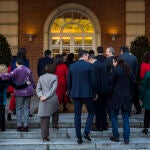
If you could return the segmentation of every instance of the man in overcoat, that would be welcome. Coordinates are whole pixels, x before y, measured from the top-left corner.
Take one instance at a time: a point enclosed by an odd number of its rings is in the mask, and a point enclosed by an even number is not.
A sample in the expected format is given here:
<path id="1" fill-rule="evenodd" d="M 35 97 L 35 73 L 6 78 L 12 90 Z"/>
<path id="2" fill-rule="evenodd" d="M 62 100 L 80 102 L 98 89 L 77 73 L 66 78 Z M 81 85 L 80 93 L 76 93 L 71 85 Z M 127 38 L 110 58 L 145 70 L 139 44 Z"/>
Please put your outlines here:
<path id="1" fill-rule="evenodd" d="M 129 48 L 127 46 L 123 46 L 119 49 L 121 50 L 121 54 L 120 57 L 128 64 L 136 78 L 138 77 L 138 62 L 136 56 L 132 55 L 134 54 L 129 53 Z M 136 110 L 136 114 L 140 114 L 142 110 L 142 108 L 139 102 L 139 96 L 138 85 L 138 81 L 133 88 L 132 101 L 134 105 Z"/>

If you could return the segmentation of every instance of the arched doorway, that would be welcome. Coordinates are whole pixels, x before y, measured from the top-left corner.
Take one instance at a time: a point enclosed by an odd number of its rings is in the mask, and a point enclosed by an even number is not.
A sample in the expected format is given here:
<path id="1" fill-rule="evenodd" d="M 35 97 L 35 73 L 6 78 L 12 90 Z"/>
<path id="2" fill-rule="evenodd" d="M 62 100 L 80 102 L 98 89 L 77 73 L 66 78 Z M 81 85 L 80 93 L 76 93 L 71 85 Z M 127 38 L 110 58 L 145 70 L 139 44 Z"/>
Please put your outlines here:
<path id="1" fill-rule="evenodd" d="M 49 17 L 47 19 L 44 26 L 44 49 L 51 49 L 53 54 L 54 55 L 65 52 L 68 53 L 73 53 L 77 54 L 79 49 L 84 49 L 88 50 L 92 49 L 95 50 L 97 46 L 101 44 L 100 30 L 100 26 L 97 17 L 87 8 L 78 4 L 70 3 L 62 6 L 61 6 L 51 13 Z"/>

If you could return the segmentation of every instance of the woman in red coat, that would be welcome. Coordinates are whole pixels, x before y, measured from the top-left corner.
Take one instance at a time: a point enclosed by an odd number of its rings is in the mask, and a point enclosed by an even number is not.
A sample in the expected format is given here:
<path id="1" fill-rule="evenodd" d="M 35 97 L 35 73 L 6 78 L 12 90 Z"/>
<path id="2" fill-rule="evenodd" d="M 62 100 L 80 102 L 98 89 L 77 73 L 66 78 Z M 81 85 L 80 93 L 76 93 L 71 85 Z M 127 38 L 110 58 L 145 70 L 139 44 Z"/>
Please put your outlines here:
<path id="1" fill-rule="evenodd" d="M 54 60 L 54 64 L 56 65 L 56 71 L 55 75 L 57 75 L 58 79 L 58 86 L 56 92 L 59 100 L 59 104 L 62 104 L 63 102 L 63 112 L 65 112 L 69 110 L 66 107 L 66 103 L 68 102 L 68 98 L 66 93 L 67 91 L 67 79 L 68 69 L 66 65 L 65 63 L 64 65 L 63 56 L 61 55 L 57 55 Z"/>
<path id="2" fill-rule="evenodd" d="M 140 67 L 140 78 L 143 79 L 146 72 L 150 71 L 150 51 L 146 51 L 148 52 L 145 52 L 143 57 L 143 61 Z"/>

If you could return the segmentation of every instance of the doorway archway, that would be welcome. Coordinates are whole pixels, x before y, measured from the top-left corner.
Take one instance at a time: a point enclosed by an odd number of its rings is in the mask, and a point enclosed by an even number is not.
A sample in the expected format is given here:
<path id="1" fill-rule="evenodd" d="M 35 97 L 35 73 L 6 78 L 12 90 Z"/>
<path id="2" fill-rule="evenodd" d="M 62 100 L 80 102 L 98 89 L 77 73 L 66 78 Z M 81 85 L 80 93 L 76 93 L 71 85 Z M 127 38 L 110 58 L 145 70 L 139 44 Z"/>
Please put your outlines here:
<path id="1" fill-rule="evenodd" d="M 91 49 L 96 50 L 96 47 L 100 45 L 101 43 L 101 33 L 99 21 L 93 12 L 84 6 L 78 4 L 72 3 L 68 3 L 70 4 L 65 4 L 59 7 L 52 12 L 48 17 L 44 25 L 43 36 L 44 37 L 43 42 L 44 42 L 43 49 L 51 49 L 53 54 L 54 55 L 65 52 L 68 53 L 73 53 L 77 54 L 79 49 L 84 49 L 89 50 Z"/>

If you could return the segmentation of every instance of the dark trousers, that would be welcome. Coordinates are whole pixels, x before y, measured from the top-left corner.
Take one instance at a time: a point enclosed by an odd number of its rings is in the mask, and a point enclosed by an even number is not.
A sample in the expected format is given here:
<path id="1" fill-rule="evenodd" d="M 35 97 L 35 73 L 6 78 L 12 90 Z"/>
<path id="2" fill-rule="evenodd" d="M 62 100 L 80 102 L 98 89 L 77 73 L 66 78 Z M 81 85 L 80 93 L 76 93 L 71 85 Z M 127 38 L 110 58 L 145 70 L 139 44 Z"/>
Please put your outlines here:
<path id="1" fill-rule="evenodd" d="M 1 131 L 5 131 L 5 105 L 0 105 L 0 127 Z"/>
<path id="2" fill-rule="evenodd" d="M 73 99 L 74 105 L 74 111 L 75 115 L 74 119 L 76 132 L 76 136 L 77 138 L 81 137 L 81 119 L 82 107 L 84 103 L 87 109 L 88 113 L 88 114 L 85 126 L 84 131 L 85 134 L 89 134 L 90 132 L 91 126 L 93 121 L 94 115 L 94 102 L 92 98 L 79 98 L 77 99 Z"/>
<path id="3" fill-rule="evenodd" d="M 48 117 L 41 117 L 41 132 L 42 138 L 47 138 L 49 135 L 49 128 L 50 120 L 50 116 L 46 116 Z M 52 114 L 52 125 L 53 127 L 58 125 L 59 114 L 59 110 L 57 111 L 56 112 Z"/>
<path id="4" fill-rule="evenodd" d="M 144 128 L 149 128 L 150 118 L 150 110 L 145 110 L 144 119 Z"/>
<path id="5" fill-rule="evenodd" d="M 106 128 L 108 127 L 107 120 L 107 106 L 108 98 L 108 94 L 101 94 L 97 95 L 99 96 L 97 100 L 95 101 L 94 102 L 95 115 L 96 123 L 95 121 L 96 127 L 97 128 Z"/>
<path id="6" fill-rule="evenodd" d="M 132 98 L 132 103 L 133 103 L 135 108 L 137 112 L 141 112 L 142 108 L 139 102 L 139 95 L 138 84 L 137 84 L 134 86 Z M 132 106 L 132 105 L 131 104 L 131 106 Z"/>

